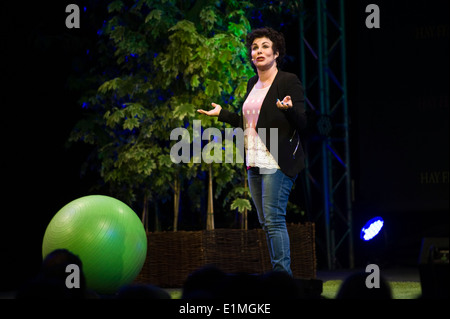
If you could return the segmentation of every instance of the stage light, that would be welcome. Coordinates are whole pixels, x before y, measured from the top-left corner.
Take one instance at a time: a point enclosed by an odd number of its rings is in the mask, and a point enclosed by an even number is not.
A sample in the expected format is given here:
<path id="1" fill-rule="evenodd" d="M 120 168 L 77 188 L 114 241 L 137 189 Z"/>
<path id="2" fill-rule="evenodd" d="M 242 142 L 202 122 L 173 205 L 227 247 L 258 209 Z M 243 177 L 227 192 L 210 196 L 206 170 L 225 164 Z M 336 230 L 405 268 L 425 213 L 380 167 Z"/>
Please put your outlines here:
<path id="1" fill-rule="evenodd" d="M 380 217 L 376 217 L 371 219 L 364 225 L 364 226 L 361 230 L 360 234 L 360 238 L 365 241 L 368 241 L 374 238 L 381 230 L 384 224 L 384 220 Z"/>

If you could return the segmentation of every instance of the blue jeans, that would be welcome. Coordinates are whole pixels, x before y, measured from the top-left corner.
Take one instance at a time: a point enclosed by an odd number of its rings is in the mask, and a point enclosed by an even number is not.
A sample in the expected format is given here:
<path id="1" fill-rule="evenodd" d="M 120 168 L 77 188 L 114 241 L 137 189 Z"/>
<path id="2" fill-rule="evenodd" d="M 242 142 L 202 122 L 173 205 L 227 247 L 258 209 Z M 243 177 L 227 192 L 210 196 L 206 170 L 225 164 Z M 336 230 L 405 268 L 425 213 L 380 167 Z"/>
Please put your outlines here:
<path id="1" fill-rule="evenodd" d="M 286 223 L 286 209 L 290 192 L 295 181 L 296 177 L 292 178 L 286 175 L 280 170 L 276 170 L 271 174 L 260 174 L 258 167 L 248 169 L 248 182 L 252 198 L 257 210 L 258 218 L 259 222 L 266 233 L 266 237 L 272 266 L 274 271 L 284 271 L 292 276 L 292 272 L 290 266 L 290 243 Z"/>

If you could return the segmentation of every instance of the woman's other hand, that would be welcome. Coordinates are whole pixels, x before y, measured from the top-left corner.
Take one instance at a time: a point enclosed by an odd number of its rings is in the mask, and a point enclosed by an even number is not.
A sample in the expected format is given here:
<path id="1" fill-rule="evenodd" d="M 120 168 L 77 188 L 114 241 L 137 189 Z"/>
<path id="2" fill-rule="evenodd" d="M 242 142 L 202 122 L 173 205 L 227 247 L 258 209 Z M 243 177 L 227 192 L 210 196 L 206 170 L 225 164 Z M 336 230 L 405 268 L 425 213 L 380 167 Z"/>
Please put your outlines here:
<path id="1" fill-rule="evenodd" d="M 287 96 L 281 101 L 278 99 L 276 103 L 277 107 L 282 110 L 285 110 L 292 107 L 293 106 L 292 101 L 290 96 Z"/>
<path id="2" fill-rule="evenodd" d="M 218 117 L 222 108 L 221 106 L 215 103 L 211 103 L 211 104 L 214 108 L 214 109 L 207 111 L 206 111 L 202 109 L 198 109 L 197 112 L 206 115 L 216 117 Z"/>

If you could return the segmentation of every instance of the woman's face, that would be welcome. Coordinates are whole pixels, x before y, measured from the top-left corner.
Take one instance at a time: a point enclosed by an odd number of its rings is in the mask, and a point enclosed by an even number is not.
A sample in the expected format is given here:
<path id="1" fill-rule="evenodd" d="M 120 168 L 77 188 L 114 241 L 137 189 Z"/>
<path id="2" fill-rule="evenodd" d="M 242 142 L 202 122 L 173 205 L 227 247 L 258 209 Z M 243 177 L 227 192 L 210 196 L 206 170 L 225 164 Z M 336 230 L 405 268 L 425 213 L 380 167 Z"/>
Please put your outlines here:
<path id="1" fill-rule="evenodd" d="M 276 63 L 276 59 L 279 55 L 278 53 L 274 53 L 272 48 L 273 42 L 269 39 L 265 37 L 260 38 L 256 38 L 253 42 L 251 48 L 251 53 L 252 61 L 255 66 L 260 69 L 264 69 L 268 68 L 272 66 Z"/>

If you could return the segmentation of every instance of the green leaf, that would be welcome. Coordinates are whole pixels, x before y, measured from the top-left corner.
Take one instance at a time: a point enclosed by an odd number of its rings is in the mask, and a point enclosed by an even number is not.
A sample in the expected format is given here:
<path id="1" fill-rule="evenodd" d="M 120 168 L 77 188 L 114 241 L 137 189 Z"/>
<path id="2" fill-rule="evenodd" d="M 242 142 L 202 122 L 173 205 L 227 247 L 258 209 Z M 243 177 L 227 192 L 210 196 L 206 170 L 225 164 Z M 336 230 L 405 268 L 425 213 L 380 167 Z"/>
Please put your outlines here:
<path id="1" fill-rule="evenodd" d="M 205 90 L 206 95 L 210 96 L 211 98 L 220 97 L 220 96 L 222 92 L 221 84 L 219 81 L 213 80 L 208 80 L 204 82 L 206 87 Z"/>
<path id="2" fill-rule="evenodd" d="M 129 117 L 134 117 L 139 118 L 139 119 L 143 117 L 145 113 L 145 109 L 143 105 L 139 103 L 126 103 L 122 105 L 126 107 L 124 110 L 126 116 Z"/>
<path id="3" fill-rule="evenodd" d="M 236 187 L 232 190 L 236 193 L 242 196 L 242 195 L 247 194 L 249 193 L 249 189 L 244 187 Z"/>
<path id="4" fill-rule="evenodd" d="M 155 20 L 151 22 L 159 22 L 161 19 L 163 13 L 164 12 L 158 9 L 154 9 L 147 15 L 145 21 L 143 22 L 147 23 L 153 20 Z"/>
<path id="5" fill-rule="evenodd" d="M 175 32 L 177 31 L 181 31 L 182 33 L 183 34 L 187 36 L 192 35 L 197 32 L 196 31 L 195 25 L 193 22 L 186 20 L 182 20 L 178 22 L 177 21 L 176 25 L 169 29 L 169 31 Z"/>
<path id="6" fill-rule="evenodd" d="M 214 25 L 218 19 L 219 18 L 215 13 L 212 7 L 208 6 L 209 7 L 206 7 L 201 11 L 199 15 L 201 23 L 205 26 L 205 29 L 209 31 L 213 29 Z"/>
<path id="7" fill-rule="evenodd" d="M 175 108 L 173 113 L 174 117 L 179 118 L 177 119 L 182 120 L 186 117 L 190 118 L 195 116 L 196 112 L 196 110 L 195 106 L 189 103 L 179 103 Z"/>
<path id="8" fill-rule="evenodd" d="M 241 37 L 247 33 L 247 31 L 245 28 L 245 26 L 240 25 L 242 24 L 238 24 L 231 22 L 229 22 L 228 29 L 230 32 L 238 37 Z"/>
<path id="9" fill-rule="evenodd" d="M 244 212 L 244 209 L 251 210 L 251 205 L 249 200 L 247 199 L 237 198 L 232 202 L 231 207 L 232 210 L 237 209 L 238 209 L 239 214 L 240 213 Z"/>
<path id="10" fill-rule="evenodd" d="M 114 1 L 108 5 L 108 12 L 110 13 L 117 12 L 115 11 L 119 12 L 121 11 L 124 5 L 122 1 L 118 0 Z"/>
<path id="11" fill-rule="evenodd" d="M 171 167 L 173 164 L 172 159 L 171 161 L 170 155 L 166 154 L 162 154 L 158 156 L 158 163 L 160 167 L 162 166 Z"/>
<path id="12" fill-rule="evenodd" d="M 245 96 L 247 89 L 247 84 L 245 82 L 241 82 L 237 87 L 235 90 L 234 94 L 236 98 L 243 98 Z"/>
<path id="13" fill-rule="evenodd" d="M 105 94 L 106 93 L 109 91 L 113 91 L 118 89 L 119 88 L 120 88 L 123 83 L 122 79 L 120 78 L 114 78 L 114 79 L 107 81 L 106 81 L 98 88 L 98 92 L 101 93 Z"/>
<path id="14" fill-rule="evenodd" d="M 115 111 L 105 113 L 104 117 L 106 120 L 106 125 L 111 128 L 114 128 L 124 117 L 124 113 L 123 109 L 117 109 L 116 107 Z"/>
<path id="15" fill-rule="evenodd" d="M 192 88 L 195 88 L 199 86 L 200 85 L 199 76 L 196 74 L 194 74 L 191 79 L 190 84 Z"/>
<path id="16" fill-rule="evenodd" d="M 130 131 L 139 126 L 139 122 L 137 118 L 133 117 L 134 118 L 128 118 L 124 121 L 123 128 L 126 129 L 130 130 Z"/>

